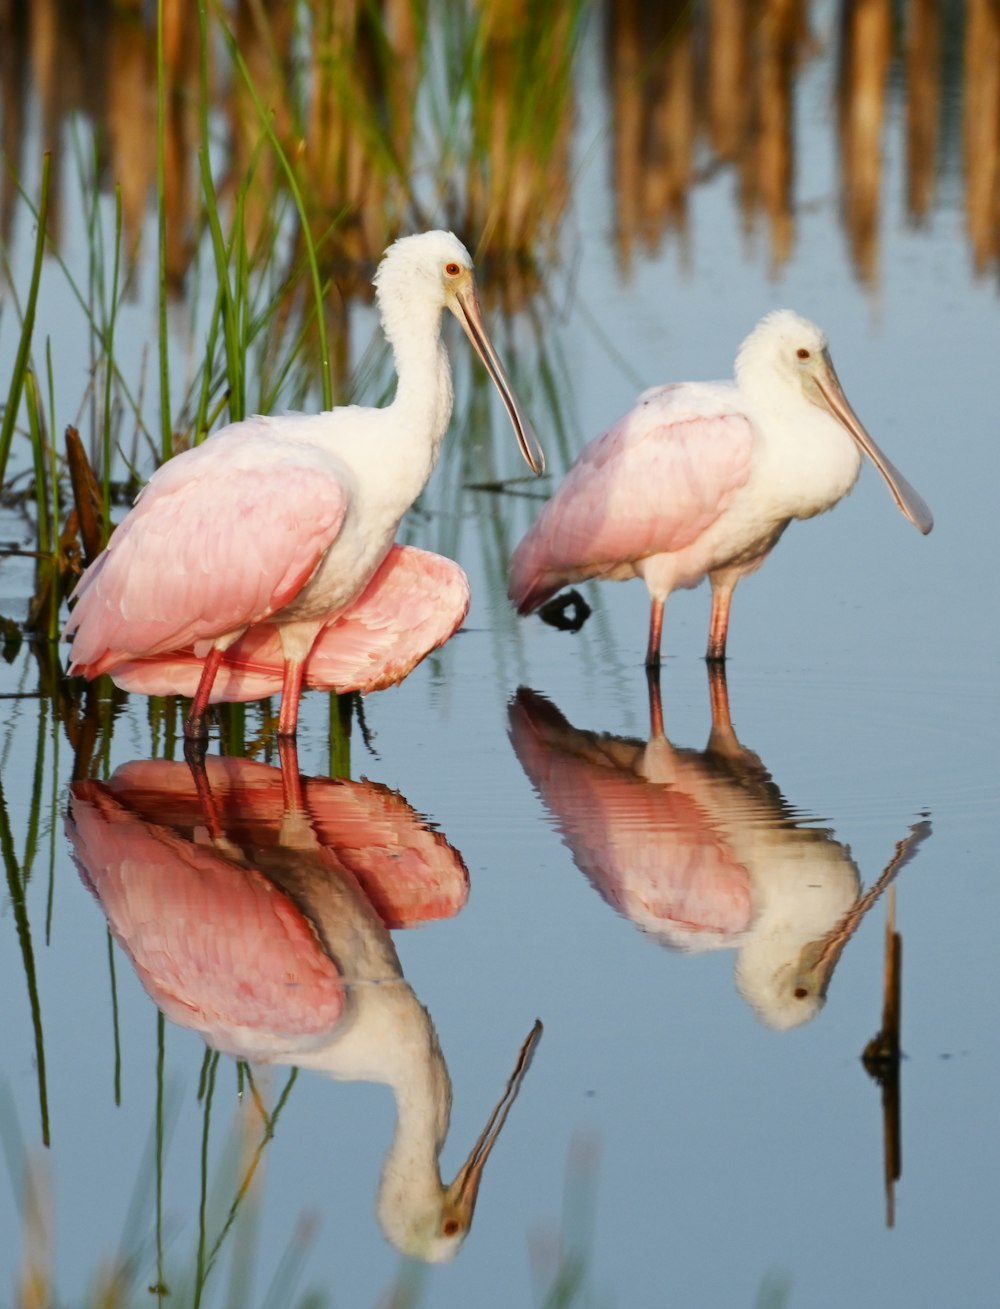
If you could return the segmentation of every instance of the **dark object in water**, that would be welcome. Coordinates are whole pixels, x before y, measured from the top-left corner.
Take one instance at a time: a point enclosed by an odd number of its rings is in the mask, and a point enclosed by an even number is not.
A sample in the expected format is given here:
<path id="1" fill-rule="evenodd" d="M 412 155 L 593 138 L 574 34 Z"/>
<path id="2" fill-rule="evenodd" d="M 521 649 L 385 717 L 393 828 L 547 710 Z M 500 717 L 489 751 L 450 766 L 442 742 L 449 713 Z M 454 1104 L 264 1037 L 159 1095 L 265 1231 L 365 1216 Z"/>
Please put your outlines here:
<path id="1" fill-rule="evenodd" d="M 590 606 L 576 589 L 570 589 L 542 605 L 537 612 L 540 618 L 549 625 L 564 631 L 578 632 L 587 620 L 592 611 Z"/>

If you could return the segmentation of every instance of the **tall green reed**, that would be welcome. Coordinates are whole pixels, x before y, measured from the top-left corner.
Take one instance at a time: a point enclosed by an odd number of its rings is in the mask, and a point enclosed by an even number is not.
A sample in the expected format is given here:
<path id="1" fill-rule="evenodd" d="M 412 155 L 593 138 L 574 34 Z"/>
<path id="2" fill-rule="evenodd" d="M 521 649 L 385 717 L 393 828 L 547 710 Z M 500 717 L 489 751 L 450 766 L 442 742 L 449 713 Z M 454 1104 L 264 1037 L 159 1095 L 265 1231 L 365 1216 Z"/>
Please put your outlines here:
<path id="1" fill-rule="evenodd" d="M 46 153 L 43 158 L 39 199 L 36 213 L 37 231 L 33 263 L 27 299 L 22 318 L 21 332 L 0 429 L 0 485 L 5 479 L 7 465 L 29 364 L 35 320 L 38 293 L 46 244 L 46 226 L 48 211 L 51 162 L 51 155 Z"/>

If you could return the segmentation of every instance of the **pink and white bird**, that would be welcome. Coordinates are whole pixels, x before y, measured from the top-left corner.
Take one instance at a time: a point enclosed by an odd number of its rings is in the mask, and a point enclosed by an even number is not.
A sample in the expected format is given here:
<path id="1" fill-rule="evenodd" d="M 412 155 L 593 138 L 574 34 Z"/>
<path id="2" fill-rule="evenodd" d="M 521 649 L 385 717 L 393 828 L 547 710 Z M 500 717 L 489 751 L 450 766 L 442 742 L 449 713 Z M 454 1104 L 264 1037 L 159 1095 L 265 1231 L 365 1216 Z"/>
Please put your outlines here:
<path id="1" fill-rule="evenodd" d="M 509 594 L 521 614 L 532 612 L 568 584 L 592 578 L 620 580 L 643 577 L 652 601 L 646 664 L 659 664 L 664 603 L 671 591 L 697 586 L 707 575 L 713 592 L 707 659 L 724 660 L 732 593 L 739 580 L 760 566 L 792 519 L 807 519 L 830 508 L 853 488 L 865 453 L 875 463 L 903 514 L 925 535 L 934 525 L 929 507 L 872 440 L 844 396 L 821 329 L 788 309 L 767 314 L 739 348 L 733 382 L 671 384 L 647 390 L 616 425 L 585 447 L 512 556 Z"/>
<path id="2" fill-rule="evenodd" d="M 448 640 L 463 623 L 470 603 L 470 588 L 464 571 L 453 561 L 414 547 L 393 545 L 362 594 L 321 629 L 304 663 L 302 684 L 305 688 L 342 693 L 378 691 L 402 681 L 418 663 Z M 209 703 L 252 701 L 280 693 L 283 681 L 283 658 L 279 632 L 274 625 L 257 624 L 224 651 L 209 697 Z M 112 669 L 112 679 L 120 688 L 145 695 L 196 695 L 203 663 L 192 646 L 122 663 Z"/>
<path id="3" fill-rule="evenodd" d="M 454 402 L 450 368 L 440 337 L 442 314 L 446 307 L 458 317 L 505 401 L 524 459 L 539 473 L 545 460 L 483 326 L 469 253 L 453 233 L 434 231 L 399 239 L 387 251 L 375 276 L 376 298 L 385 334 L 394 352 L 398 381 L 395 399 L 386 408 L 343 407 L 315 415 L 256 416 L 224 428 L 201 445 L 171 459 L 155 473 L 101 555 L 81 578 L 65 633 L 73 637 L 71 673 L 93 677 L 134 661 L 192 648 L 203 664 L 185 731 L 192 740 L 205 737 L 204 715 L 224 653 L 250 629 L 262 624 L 278 629 L 283 669 L 279 734 L 294 735 L 305 662 L 321 630 L 363 592 L 392 546 L 402 516 L 423 489 L 435 465 Z"/>

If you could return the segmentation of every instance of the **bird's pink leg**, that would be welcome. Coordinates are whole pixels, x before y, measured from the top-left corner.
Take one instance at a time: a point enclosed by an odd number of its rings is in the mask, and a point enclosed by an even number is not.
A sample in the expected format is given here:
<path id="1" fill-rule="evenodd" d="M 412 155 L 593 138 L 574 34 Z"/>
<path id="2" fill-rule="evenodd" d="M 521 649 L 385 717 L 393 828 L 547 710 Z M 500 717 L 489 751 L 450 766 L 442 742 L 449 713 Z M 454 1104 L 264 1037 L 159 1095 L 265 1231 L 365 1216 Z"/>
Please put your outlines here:
<path id="1" fill-rule="evenodd" d="M 222 815 L 219 805 L 213 792 L 206 772 L 204 750 L 188 752 L 186 756 L 210 838 L 215 843 L 223 842 L 225 835 Z"/>
<path id="2" fill-rule="evenodd" d="M 301 813 L 305 812 L 305 802 L 298 762 L 296 742 L 293 737 L 286 735 L 279 738 L 278 747 L 283 793 L 283 808 L 286 813 L 292 812 Z"/>
<path id="3" fill-rule="evenodd" d="M 730 606 L 734 586 L 721 584 L 713 585 L 713 595 L 708 646 L 706 653 L 706 659 L 711 662 L 720 662 L 725 660 Z"/>
<path id="4" fill-rule="evenodd" d="M 649 638 L 647 650 L 646 663 L 647 668 L 658 668 L 660 664 L 660 653 L 664 606 L 664 601 L 654 597 L 651 602 L 651 612 Z"/>
<path id="5" fill-rule="evenodd" d="M 647 680 L 649 700 L 650 739 L 664 736 L 664 728 L 659 668 L 647 666 Z"/>
<path id="6" fill-rule="evenodd" d="M 727 731 L 731 733 L 732 729 L 726 673 L 724 665 L 714 661 L 709 667 L 709 681 L 711 716 L 713 731 Z"/>
<path id="7" fill-rule="evenodd" d="M 282 695 L 278 727 L 278 737 L 295 737 L 297 728 L 297 719 L 304 667 L 304 659 L 286 658 L 284 666 Z"/>
<path id="8" fill-rule="evenodd" d="M 207 737 L 207 728 L 205 722 L 205 716 L 214 680 L 223 658 L 224 652 L 221 648 L 213 646 L 205 659 L 195 696 L 184 726 L 184 737 L 190 741 L 204 741 Z"/>

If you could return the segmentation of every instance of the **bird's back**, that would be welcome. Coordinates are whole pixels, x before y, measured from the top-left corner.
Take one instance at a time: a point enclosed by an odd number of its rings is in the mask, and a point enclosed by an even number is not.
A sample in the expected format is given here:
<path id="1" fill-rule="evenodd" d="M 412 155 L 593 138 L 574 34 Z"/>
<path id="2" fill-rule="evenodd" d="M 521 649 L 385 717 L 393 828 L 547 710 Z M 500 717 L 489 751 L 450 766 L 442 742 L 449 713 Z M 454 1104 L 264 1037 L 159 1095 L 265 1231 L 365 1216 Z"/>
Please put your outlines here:
<path id="1" fill-rule="evenodd" d="M 311 437 L 317 424 L 255 418 L 220 431 L 202 445 L 172 458 L 155 473 L 99 558 L 88 569 L 74 593 L 75 605 L 64 634 L 73 634 L 73 671 L 93 677 L 132 655 L 146 655 L 211 640 L 266 618 L 298 594 L 339 532 L 347 511 L 349 474 L 333 454 L 323 452 Z"/>
<path id="2" fill-rule="evenodd" d="M 586 446 L 513 554 L 509 595 L 521 613 L 530 612 L 567 583 L 589 577 L 631 576 L 631 563 L 646 556 L 683 549 L 719 517 L 732 495 L 748 480 L 753 428 L 740 410 L 739 392 L 733 383 L 683 383 L 654 388 L 641 394 L 635 407 L 613 427 Z"/>

